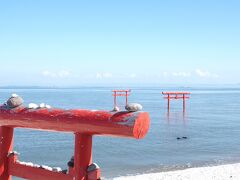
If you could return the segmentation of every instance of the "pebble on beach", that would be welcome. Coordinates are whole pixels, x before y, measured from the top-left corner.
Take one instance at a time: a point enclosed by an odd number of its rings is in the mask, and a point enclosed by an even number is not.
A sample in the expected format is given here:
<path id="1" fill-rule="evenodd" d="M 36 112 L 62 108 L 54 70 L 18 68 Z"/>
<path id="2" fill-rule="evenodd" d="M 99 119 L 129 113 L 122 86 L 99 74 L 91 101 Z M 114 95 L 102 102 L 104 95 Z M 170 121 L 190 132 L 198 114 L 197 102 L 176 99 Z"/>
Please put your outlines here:
<path id="1" fill-rule="evenodd" d="M 89 172 L 93 171 L 97 169 L 101 169 L 100 168 L 96 163 L 92 163 L 91 166 L 90 164 L 87 170 Z"/>
<path id="2" fill-rule="evenodd" d="M 21 154 L 16 151 L 11 151 L 8 153 L 8 157 L 12 156 L 13 155 L 19 155 Z"/>
<path id="3" fill-rule="evenodd" d="M 7 101 L 7 106 L 11 108 L 15 108 L 22 105 L 23 103 L 23 99 L 19 96 L 16 94 L 12 94 L 12 95 Z"/>
<path id="4" fill-rule="evenodd" d="M 51 106 L 47 104 L 46 105 L 45 107 L 48 109 L 51 109 Z"/>
<path id="5" fill-rule="evenodd" d="M 38 105 L 34 103 L 30 103 L 28 106 L 29 109 L 37 109 L 39 106 Z"/>
<path id="6" fill-rule="evenodd" d="M 45 103 L 42 103 L 38 106 L 41 108 L 45 108 L 46 104 L 45 106 Z"/>
<path id="7" fill-rule="evenodd" d="M 126 110 L 130 112 L 132 112 L 141 111 L 143 108 L 141 104 L 135 103 L 129 103 L 131 104 L 127 104 L 125 107 Z"/>
<path id="8" fill-rule="evenodd" d="M 38 105 L 34 103 L 30 103 L 28 106 L 29 109 L 33 109 L 44 108 L 51 109 L 51 106 L 47 104 L 43 103 L 42 103 L 39 105 Z"/>
<path id="9" fill-rule="evenodd" d="M 43 103 L 42 103 L 38 106 L 41 108 L 45 108 L 50 109 L 52 107 L 50 105 Z"/>
<path id="10" fill-rule="evenodd" d="M 73 155 L 68 163 L 68 167 L 74 167 L 74 157 Z"/>
<path id="11" fill-rule="evenodd" d="M 51 171 L 53 171 L 53 168 L 50 167 L 45 165 L 41 165 L 40 168 Z"/>
<path id="12" fill-rule="evenodd" d="M 113 110 L 114 112 L 119 111 L 120 111 L 120 108 L 117 106 L 115 106 Z"/>
<path id="13" fill-rule="evenodd" d="M 54 167 L 51 169 L 55 172 L 62 172 L 62 169 L 59 167 Z"/>

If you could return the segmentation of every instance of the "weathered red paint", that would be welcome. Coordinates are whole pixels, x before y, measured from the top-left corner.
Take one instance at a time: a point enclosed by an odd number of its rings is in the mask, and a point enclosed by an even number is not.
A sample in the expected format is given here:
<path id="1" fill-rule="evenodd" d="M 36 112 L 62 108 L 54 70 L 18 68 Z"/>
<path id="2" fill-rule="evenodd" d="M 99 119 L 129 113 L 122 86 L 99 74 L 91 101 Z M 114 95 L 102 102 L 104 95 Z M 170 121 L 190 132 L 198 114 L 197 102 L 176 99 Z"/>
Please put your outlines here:
<path id="1" fill-rule="evenodd" d="M 48 108 L 31 109 L 21 106 L 10 110 L 7 106 L 0 106 L 0 180 L 10 180 L 12 175 L 23 178 L 35 180 L 81 180 L 90 180 L 99 179 L 100 175 L 100 168 L 89 172 L 87 170 L 90 164 L 92 164 L 92 135 L 102 135 L 128 137 L 139 139 L 144 137 L 148 131 L 150 122 L 148 113 L 144 112 L 116 112 L 102 111 L 80 110 L 46 109 Z M 40 168 L 19 163 L 16 154 L 7 155 L 12 151 L 13 141 L 13 128 L 28 128 L 40 130 L 66 132 L 70 132 L 75 134 L 74 166 L 72 169 L 70 166 L 67 174 L 60 172 L 55 172 Z"/>
<path id="2" fill-rule="evenodd" d="M 163 96 L 164 94 L 164 99 L 167 99 L 168 101 L 168 111 L 170 111 L 170 100 L 173 99 L 183 99 L 183 110 L 184 112 L 186 108 L 186 104 L 185 100 L 190 98 L 190 94 L 192 93 L 188 92 L 162 92 Z"/>
<path id="3" fill-rule="evenodd" d="M 10 175 L 8 171 L 8 160 L 7 156 L 10 151 L 12 151 L 13 143 L 13 128 L 9 127 L 0 126 L 0 180 L 10 180 Z"/>
<path id="4" fill-rule="evenodd" d="M 9 157 L 9 174 L 13 175 L 14 176 L 26 179 L 35 180 L 73 180 L 73 175 L 71 174 L 67 174 L 56 172 L 51 171 L 40 168 L 33 167 L 25 165 L 19 164 L 20 163 L 16 161 L 17 159 L 17 157 L 13 155 L 14 156 Z M 2 179 L 0 180 L 4 180 L 6 179 Z"/>
<path id="5" fill-rule="evenodd" d="M 79 165 L 74 167 L 75 175 L 75 179 L 82 180 L 84 180 L 87 175 L 87 170 L 88 166 L 92 163 L 92 136 L 90 135 L 84 135 L 76 133 L 75 136 L 75 147 L 74 160 L 74 164 L 78 164 Z M 81 155 L 84 154 L 84 156 Z"/>
<path id="6" fill-rule="evenodd" d="M 148 131 L 143 131 L 142 127 L 149 127 L 149 117 L 148 113 L 144 112 L 133 112 L 135 113 L 127 112 L 94 111 L 90 110 L 74 110 L 52 109 L 43 108 L 39 109 L 29 109 L 25 107 L 20 107 L 13 109 L 7 109 L 3 107 L 0 107 L 0 125 L 2 126 L 26 128 L 36 129 L 43 130 L 60 131 L 65 132 L 75 132 L 83 134 L 98 135 L 125 136 L 123 137 L 142 138 Z M 143 126 L 139 126 L 140 123 Z"/>
<path id="7" fill-rule="evenodd" d="M 88 180 L 96 180 L 96 176 L 98 180 L 99 178 L 100 180 L 101 172 L 100 174 L 100 169 L 96 169 L 95 171 L 91 172 L 88 173 Z"/>

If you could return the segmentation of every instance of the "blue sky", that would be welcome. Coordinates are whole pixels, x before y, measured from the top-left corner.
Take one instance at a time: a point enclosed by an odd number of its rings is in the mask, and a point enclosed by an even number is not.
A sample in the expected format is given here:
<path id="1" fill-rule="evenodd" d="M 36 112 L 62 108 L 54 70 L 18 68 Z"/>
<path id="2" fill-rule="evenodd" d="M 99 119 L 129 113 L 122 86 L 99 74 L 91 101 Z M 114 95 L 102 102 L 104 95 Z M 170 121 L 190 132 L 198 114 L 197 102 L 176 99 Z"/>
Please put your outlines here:
<path id="1" fill-rule="evenodd" d="M 139 0 L 103 1 L 78 1 L 44 0 L 40 1 L 26 0 L 18 1 L 0 1 L 0 86 L 9 85 L 31 85 L 70 86 L 116 84 L 180 84 L 184 85 L 195 84 L 234 84 L 240 82 L 240 1 L 226 0 L 203 0 L 199 1 L 181 0 L 157 1 L 151 0 L 146 1 Z"/>

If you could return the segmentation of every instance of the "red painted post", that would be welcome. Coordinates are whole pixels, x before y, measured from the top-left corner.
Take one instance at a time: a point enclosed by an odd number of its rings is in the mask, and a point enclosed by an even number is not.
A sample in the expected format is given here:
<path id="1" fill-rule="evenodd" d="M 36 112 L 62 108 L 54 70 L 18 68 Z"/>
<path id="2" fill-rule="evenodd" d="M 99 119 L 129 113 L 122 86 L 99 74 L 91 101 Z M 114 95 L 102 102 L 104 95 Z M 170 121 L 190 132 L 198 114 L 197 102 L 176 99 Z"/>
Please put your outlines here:
<path id="1" fill-rule="evenodd" d="M 117 92 L 115 90 L 114 93 L 114 108 L 117 107 L 117 94 L 116 96 Z"/>
<path id="2" fill-rule="evenodd" d="M 185 102 L 185 94 L 183 94 L 183 111 L 185 112 L 186 105 Z"/>
<path id="3" fill-rule="evenodd" d="M 126 91 L 126 106 L 128 103 L 128 91 Z"/>
<path id="4" fill-rule="evenodd" d="M 12 151 L 13 141 L 13 128 L 9 127 L 0 126 L 0 180 L 11 180 L 11 176 L 9 175 L 8 168 L 8 157 L 7 157 L 10 151 Z"/>
<path id="5" fill-rule="evenodd" d="M 168 111 L 170 111 L 170 95 L 168 93 Z"/>
<path id="6" fill-rule="evenodd" d="M 129 104 L 128 103 L 128 97 L 130 94 L 131 90 L 129 89 L 127 90 L 112 90 L 114 98 L 114 108 L 118 107 L 117 106 L 117 96 L 125 96 L 126 97 L 125 102 L 126 104 L 125 105 Z"/>
<path id="7" fill-rule="evenodd" d="M 100 169 L 96 164 L 92 163 L 92 135 L 100 135 L 124 137 L 139 139 L 143 138 L 147 133 L 149 128 L 150 122 L 149 114 L 145 112 L 138 112 L 120 111 L 116 112 L 108 111 L 84 110 L 80 109 L 71 110 L 67 110 L 52 108 L 51 109 L 45 108 L 28 108 L 23 105 L 15 108 L 10 108 L 6 105 L 2 105 L 0 108 L 0 180 L 11 180 L 11 175 L 22 178 L 32 180 L 56 180 L 54 179 L 63 180 L 95 180 L 100 179 Z M 64 173 L 60 170 L 54 170 L 50 167 L 46 167 L 31 163 L 20 162 L 16 154 L 15 153 L 11 153 L 13 144 L 13 128 L 19 128 L 33 129 L 45 131 L 70 132 L 75 134 L 75 143 L 73 167 L 69 165 L 69 172 Z"/>
<path id="8" fill-rule="evenodd" d="M 168 101 L 168 111 L 170 111 L 170 100 L 173 99 L 177 99 L 175 100 L 182 99 L 183 99 L 183 111 L 185 111 L 186 107 L 186 99 L 188 99 L 191 97 L 187 96 L 191 94 L 188 92 L 162 92 L 163 96 L 164 94 L 164 99 L 167 99 Z"/>
<path id="9" fill-rule="evenodd" d="M 75 143 L 74 162 L 74 166 L 75 180 L 87 180 L 87 170 L 88 166 L 92 163 L 92 136 L 90 135 L 76 133 L 75 136 Z"/>

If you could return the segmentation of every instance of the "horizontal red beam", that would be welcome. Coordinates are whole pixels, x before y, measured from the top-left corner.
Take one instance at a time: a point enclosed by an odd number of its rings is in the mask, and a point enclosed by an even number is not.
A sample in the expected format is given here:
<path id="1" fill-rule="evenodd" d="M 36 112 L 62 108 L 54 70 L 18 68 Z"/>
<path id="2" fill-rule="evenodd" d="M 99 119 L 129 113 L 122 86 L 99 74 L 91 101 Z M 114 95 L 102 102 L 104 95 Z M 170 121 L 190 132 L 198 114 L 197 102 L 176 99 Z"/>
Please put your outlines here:
<path id="1" fill-rule="evenodd" d="M 9 169 L 8 167 L 9 174 L 14 176 L 26 179 L 44 180 L 72 180 L 73 178 L 74 177 L 69 174 L 65 174 L 60 172 L 55 172 L 44 169 L 39 168 L 35 167 L 28 166 L 26 165 L 22 165 L 18 163 L 10 161 L 9 164 Z"/>
<path id="2" fill-rule="evenodd" d="M 112 92 L 131 92 L 131 90 L 112 90 Z"/>
<path id="3" fill-rule="evenodd" d="M 191 97 L 164 97 L 164 99 L 185 99 L 183 98 L 188 99 Z"/>
<path id="4" fill-rule="evenodd" d="M 189 92 L 162 92 L 163 95 L 188 95 L 192 93 Z"/>
<path id="5" fill-rule="evenodd" d="M 75 132 L 92 135 L 108 135 L 115 136 L 130 137 L 138 139 L 143 138 L 147 134 L 149 127 L 150 121 L 149 114 L 145 112 L 118 112 L 82 110 L 80 109 L 75 110 L 51 109 L 44 108 L 36 109 L 30 109 L 22 106 L 14 109 L 9 109 L 5 106 L 0 106 L 0 125 L 3 126 L 10 127 L 29 128 L 33 129 L 54 131 L 71 132 L 75 133 Z"/>
<path id="6" fill-rule="evenodd" d="M 128 96 L 130 94 L 111 94 L 114 96 Z"/>

